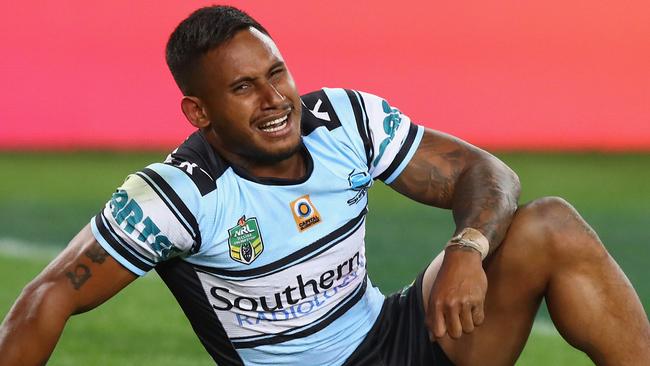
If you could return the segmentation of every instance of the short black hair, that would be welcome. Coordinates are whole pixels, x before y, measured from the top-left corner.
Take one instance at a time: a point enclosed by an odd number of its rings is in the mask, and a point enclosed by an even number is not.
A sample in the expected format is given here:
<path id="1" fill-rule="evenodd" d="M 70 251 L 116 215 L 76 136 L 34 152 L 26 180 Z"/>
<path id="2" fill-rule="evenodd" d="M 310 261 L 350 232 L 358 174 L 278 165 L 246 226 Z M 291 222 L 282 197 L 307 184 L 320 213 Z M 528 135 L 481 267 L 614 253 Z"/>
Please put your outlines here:
<path id="1" fill-rule="evenodd" d="M 240 30 L 252 27 L 269 36 L 268 31 L 254 19 L 244 12 L 231 6 L 211 6 L 198 9 L 179 24 L 170 36 L 166 48 L 166 62 L 178 86 L 184 95 L 191 95 L 197 92 L 193 83 L 194 73 L 198 68 L 198 62 L 203 55 L 234 37 Z"/>

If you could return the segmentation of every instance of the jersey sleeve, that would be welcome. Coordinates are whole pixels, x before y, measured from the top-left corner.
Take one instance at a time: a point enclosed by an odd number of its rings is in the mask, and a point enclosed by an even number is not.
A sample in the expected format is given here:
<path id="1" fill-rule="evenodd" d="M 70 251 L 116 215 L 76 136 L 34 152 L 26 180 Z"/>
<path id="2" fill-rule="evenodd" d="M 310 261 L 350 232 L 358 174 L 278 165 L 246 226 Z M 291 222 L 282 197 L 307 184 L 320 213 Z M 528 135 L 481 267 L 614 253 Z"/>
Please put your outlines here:
<path id="1" fill-rule="evenodd" d="M 398 109 L 392 106 L 384 99 L 372 94 L 352 90 L 333 88 L 323 88 L 324 96 L 319 92 L 310 93 L 302 98 L 307 109 L 320 121 L 315 126 L 323 125 L 329 130 L 336 130 L 339 126 L 349 140 L 349 148 L 353 151 L 355 156 L 363 161 L 367 167 L 367 172 L 372 178 L 381 180 L 388 184 L 394 181 L 404 169 L 414 154 L 421 140 L 424 131 L 423 127 L 413 124 L 410 119 Z M 314 126 L 303 124 L 303 130 L 312 131 Z M 329 110 L 336 112 L 330 115 Z"/>
<path id="2" fill-rule="evenodd" d="M 163 164 L 154 164 L 139 172 L 129 175 L 125 181 L 113 194 L 110 200 L 105 206 L 91 221 L 92 232 L 99 243 L 109 254 L 125 267 L 137 275 L 143 275 L 150 270 L 158 263 L 176 256 L 195 253 L 201 244 L 200 233 L 196 217 L 199 210 L 199 193 L 180 170 Z"/>
<path id="3" fill-rule="evenodd" d="M 363 123 L 358 125 L 360 135 L 366 147 L 367 153 L 369 172 L 373 178 L 381 180 L 388 184 L 398 177 L 413 156 L 421 140 L 424 128 L 413 124 L 409 117 L 396 108 L 392 106 L 384 99 L 372 94 L 361 92 L 354 92 L 360 106 Z"/>

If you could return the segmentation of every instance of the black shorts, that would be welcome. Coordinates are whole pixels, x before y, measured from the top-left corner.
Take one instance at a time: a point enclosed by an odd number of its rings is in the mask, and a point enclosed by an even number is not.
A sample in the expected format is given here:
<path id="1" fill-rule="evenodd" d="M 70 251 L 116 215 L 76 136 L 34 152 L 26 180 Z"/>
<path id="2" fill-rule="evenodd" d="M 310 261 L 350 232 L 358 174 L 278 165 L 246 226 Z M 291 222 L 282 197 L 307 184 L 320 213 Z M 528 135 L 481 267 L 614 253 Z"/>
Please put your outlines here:
<path id="1" fill-rule="evenodd" d="M 377 320 L 364 340 L 346 362 L 343 366 L 368 366 L 372 365 L 389 366 L 453 366 L 452 362 L 446 356 L 438 343 L 430 341 L 425 323 L 425 315 L 422 296 L 423 271 L 416 279 L 413 285 L 407 287 L 401 291 L 386 298 L 379 316 Z"/>

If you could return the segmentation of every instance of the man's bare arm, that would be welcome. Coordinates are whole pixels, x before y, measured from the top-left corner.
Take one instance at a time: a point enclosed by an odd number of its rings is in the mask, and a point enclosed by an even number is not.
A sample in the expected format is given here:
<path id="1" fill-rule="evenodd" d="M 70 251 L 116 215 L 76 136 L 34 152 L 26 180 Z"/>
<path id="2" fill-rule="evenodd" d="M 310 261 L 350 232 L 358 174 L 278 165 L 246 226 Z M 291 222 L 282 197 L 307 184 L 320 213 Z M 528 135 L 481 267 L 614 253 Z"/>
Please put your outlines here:
<path id="1" fill-rule="evenodd" d="M 38 365 L 46 363 L 55 346 L 68 319 L 72 315 L 87 311 L 99 305 L 111 297 L 134 280 L 136 276 L 124 268 L 102 249 L 92 234 L 89 226 L 86 226 L 54 260 L 31 282 L 26 286 L 0 326 L 0 365 Z"/>
<path id="2" fill-rule="evenodd" d="M 426 130 L 416 153 L 400 176 L 391 184 L 392 188 L 410 198 L 423 203 L 452 210 L 456 226 L 456 233 L 467 227 L 475 228 L 482 232 L 489 240 L 491 251 L 499 245 L 505 234 L 517 207 L 520 187 L 516 174 L 496 157 L 459 139 L 436 131 Z"/>
<path id="3" fill-rule="evenodd" d="M 520 190 L 518 178 L 505 164 L 486 152 L 451 136 L 430 130 L 426 130 L 416 153 L 405 169 L 391 185 L 397 191 L 417 201 L 438 207 L 451 209 L 456 226 L 456 234 L 466 228 L 477 229 L 489 240 L 490 253 L 496 249 L 504 237 L 516 209 Z M 447 334 L 455 339 L 473 330 L 484 321 L 483 304 L 487 288 L 487 279 L 482 267 L 480 254 L 475 249 L 459 246 L 450 246 L 445 251 L 445 257 L 431 290 L 426 311 L 428 327 L 434 336 L 440 338 Z"/>

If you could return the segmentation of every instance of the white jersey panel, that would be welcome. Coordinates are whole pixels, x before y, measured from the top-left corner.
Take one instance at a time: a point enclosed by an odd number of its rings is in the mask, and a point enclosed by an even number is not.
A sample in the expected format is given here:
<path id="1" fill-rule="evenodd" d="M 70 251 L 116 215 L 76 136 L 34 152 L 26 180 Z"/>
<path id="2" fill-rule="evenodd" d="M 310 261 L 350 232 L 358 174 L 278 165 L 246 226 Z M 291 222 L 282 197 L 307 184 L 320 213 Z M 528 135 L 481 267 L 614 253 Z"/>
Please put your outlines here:
<path id="1" fill-rule="evenodd" d="M 264 345 L 253 348 L 244 348 L 237 351 L 252 365 L 286 365 L 341 366 L 364 339 L 379 315 L 384 298 L 378 291 L 370 291 L 354 306 L 335 320 L 327 327 L 308 337 L 292 339 L 280 344 Z M 367 288 L 374 288 L 368 278 Z"/>
<path id="2" fill-rule="evenodd" d="M 196 245 L 195 237 L 198 229 L 193 222 L 194 218 L 188 216 L 186 204 L 193 201 L 186 193 L 183 203 L 179 203 L 180 199 L 177 192 L 184 189 L 175 190 L 168 184 L 176 179 L 186 180 L 181 173 L 173 170 L 167 173 L 167 180 L 153 169 L 157 165 L 164 170 L 168 167 L 158 163 L 135 174 L 129 175 L 123 184 L 118 188 L 104 208 L 92 221 L 91 225 L 94 235 L 100 244 L 118 261 L 137 275 L 143 275 L 157 263 L 181 255 L 189 253 Z M 185 182 L 186 187 L 192 187 Z M 180 173 L 177 178 L 173 176 Z"/>
<path id="3" fill-rule="evenodd" d="M 202 282 L 204 289 L 225 329 L 233 342 L 257 339 L 268 338 L 287 332 L 296 332 L 305 327 L 316 326 L 318 320 L 324 318 L 360 289 L 366 275 L 363 239 L 365 227 L 362 220 L 346 238 L 327 250 L 305 261 L 262 277 L 238 281 L 220 278 L 209 273 L 201 272 L 198 275 Z"/>

